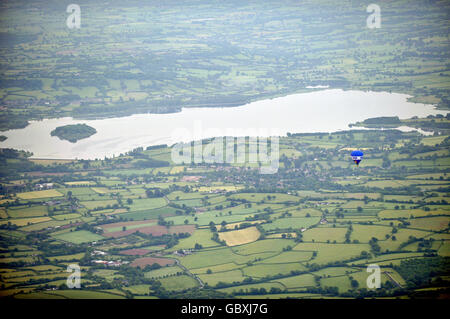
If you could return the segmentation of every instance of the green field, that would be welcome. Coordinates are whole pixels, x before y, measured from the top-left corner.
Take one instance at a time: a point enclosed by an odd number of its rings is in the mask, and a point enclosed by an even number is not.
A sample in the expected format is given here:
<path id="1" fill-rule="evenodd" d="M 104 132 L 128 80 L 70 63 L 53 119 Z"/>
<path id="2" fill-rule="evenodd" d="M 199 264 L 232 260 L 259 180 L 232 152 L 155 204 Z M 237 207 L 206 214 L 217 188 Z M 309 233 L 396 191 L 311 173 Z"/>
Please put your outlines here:
<path id="1" fill-rule="evenodd" d="M 180 240 L 180 241 L 177 245 L 170 249 L 176 250 L 179 249 L 187 249 L 194 248 L 195 244 L 199 244 L 203 247 L 206 248 L 213 247 L 218 245 L 218 243 L 211 240 L 212 234 L 212 232 L 208 229 L 197 229 L 190 237 Z"/>
<path id="2" fill-rule="evenodd" d="M 310 260 L 312 256 L 312 252 L 302 251 L 287 251 L 279 254 L 273 257 L 268 258 L 263 260 L 262 263 L 266 264 L 277 264 L 292 263 L 296 263 Z"/>
<path id="3" fill-rule="evenodd" d="M 62 196 L 62 194 L 56 190 L 52 189 L 49 190 L 35 191 L 20 193 L 17 194 L 17 197 L 21 199 L 38 199 L 45 198 L 58 197 Z"/>
<path id="4" fill-rule="evenodd" d="M 100 240 L 104 238 L 103 237 L 99 235 L 92 233 L 88 231 L 81 230 L 79 231 L 69 232 L 53 236 L 54 238 L 68 242 L 70 242 L 76 244 L 87 243 Z"/>
<path id="5" fill-rule="evenodd" d="M 318 223 L 320 219 L 316 217 L 305 217 L 303 218 L 286 218 L 278 219 L 273 222 L 269 224 L 264 224 L 263 228 L 268 231 L 270 230 L 281 229 L 296 229 L 307 228 Z"/>
<path id="6" fill-rule="evenodd" d="M 198 282 L 194 279 L 193 278 L 186 275 L 183 275 L 179 276 L 174 276 L 161 279 L 160 280 L 161 283 L 164 288 L 171 291 L 175 291 L 192 288 L 198 286 Z"/>
<path id="7" fill-rule="evenodd" d="M 335 261 L 342 260 L 351 259 L 356 257 L 360 255 L 362 251 L 370 251 L 369 245 L 365 244 L 334 244 L 312 243 L 300 243 L 294 247 L 294 250 L 299 251 L 317 251 L 317 257 L 311 261 L 318 264 L 324 264 Z"/>
<path id="8" fill-rule="evenodd" d="M 216 284 L 220 282 L 227 283 L 240 282 L 245 279 L 245 277 L 242 272 L 241 270 L 230 270 L 232 271 L 217 272 L 210 274 L 205 274 L 199 275 L 199 278 L 204 282 L 211 286 L 215 286 Z"/>
<path id="9" fill-rule="evenodd" d="M 7 213 L 10 217 L 15 218 L 38 217 L 36 216 L 46 216 L 48 213 L 47 207 L 42 205 L 38 205 L 40 206 L 25 207 L 21 208 L 11 208 L 7 210 Z"/>
<path id="10" fill-rule="evenodd" d="M 299 263 L 294 262 L 292 263 L 279 263 L 271 264 L 267 263 L 254 265 L 252 266 L 246 267 L 242 270 L 245 276 L 249 276 L 255 278 L 259 278 L 276 275 L 289 275 L 293 271 L 303 271 L 307 270 L 306 267 Z"/>
<path id="11" fill-rule="evenodd" d="M 276 280 L 276 282 L 281 284 L 289 290 L 290 289 L 296 289 L 304 287 L 310 287 L 315 286 L 315 283 L 313 275 L 309 274 L 306 274 L 302 275 L 294 276 Z"/>
<path id="12" fill-rule="evenodd" d="M 130 211 L 149 210 L 166 206 L 167 202 L 164 198 L 151 198 L 147 199 L 135 199 L 132 204 L 128 206 L 130 209 Z"/>
<path id="13" fill-rule="evenodd" d="M 176 266 L 173 266 L 169 267 L 163 267 L 163 268 L 151 271 L 145 273 L 145 278 L 162 278 L 168 276 L 176 275 L 177 273 L 182 272 L 182 269 L 180 267 Z"/>
<path id="14" fill-rule="evenodd" d="M 326 242 L 328 241 L 333 242 L 335 241 L 339 243 L 345 241 L 345 235 L 347 228 L 338 227 L 340 228 L 325 227 L 320 227 L 318 228 L 313 228 L 308 230 L 303 233 L 303 239 L 308 242 L 310 241 L 321 242 Z"/>

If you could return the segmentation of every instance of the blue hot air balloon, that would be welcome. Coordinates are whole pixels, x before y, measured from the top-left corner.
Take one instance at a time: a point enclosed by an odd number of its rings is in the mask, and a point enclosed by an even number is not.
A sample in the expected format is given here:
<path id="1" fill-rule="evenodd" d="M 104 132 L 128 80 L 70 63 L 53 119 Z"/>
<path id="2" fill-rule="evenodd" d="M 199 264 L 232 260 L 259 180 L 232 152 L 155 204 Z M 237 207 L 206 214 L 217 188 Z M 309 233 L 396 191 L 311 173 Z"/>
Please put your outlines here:
<path id="1" fill-rule="evenodd" d="M 352 151 L 351 154 L 352 160 L 357 164 L 355 165 L 359 165 L 360 161 L 362 160 L 363 156 L 364 155 L 362 151 L 358 150 L 354 150 L 356 151 Z"/>

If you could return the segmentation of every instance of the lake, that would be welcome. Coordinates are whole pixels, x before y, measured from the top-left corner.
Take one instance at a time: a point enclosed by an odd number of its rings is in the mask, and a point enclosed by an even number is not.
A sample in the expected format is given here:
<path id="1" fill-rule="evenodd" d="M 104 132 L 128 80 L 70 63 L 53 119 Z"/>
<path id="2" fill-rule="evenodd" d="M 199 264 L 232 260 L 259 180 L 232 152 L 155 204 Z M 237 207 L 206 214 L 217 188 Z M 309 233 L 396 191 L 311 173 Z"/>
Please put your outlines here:
<path id="1" fill-rule="evenodd" d="M 431 105 L 407 102 L 409 95 L 393 93 L 379 92 L 345 91 L 340 89 L 328 89 L 257 101 L 238 107 L 214 108 L 183 108 L 180 113 L 160 114 L 138 114 L 125 117 L 90 120 L 78 120 L 70 117 L 32 121 L 26 128 L 6 131 L 1 133 L 9 139 L 0 143 L 0 147 L 26 150 L 34 153 L 33 158 L 84 159 L 92 159 L 116 156 L 137 147 L 161 144 L 171 144 L 182 141 L 187 142 L 193 139 L 211 137 L 218 135 L 233 135 L 234 130 L 244 130 L 251 135 L 271 136 L 276 135 L 284 136 L 287 132 L 294 133 L 319 132 L 332 132 L 349 129 L 348 124 L 374 117 L 385 116 L 397 116 L 402 119 L 418 116 L 422 117 L 432 114 L 447 114 L 445 110 L 437 110 Z M 51 136 L 50 132 L 60 125 L 84 123 L 95 128 L 98 132 L 89 138 L 72 143 Z M 254 135 L 249 128 L 253 128 Z"/>

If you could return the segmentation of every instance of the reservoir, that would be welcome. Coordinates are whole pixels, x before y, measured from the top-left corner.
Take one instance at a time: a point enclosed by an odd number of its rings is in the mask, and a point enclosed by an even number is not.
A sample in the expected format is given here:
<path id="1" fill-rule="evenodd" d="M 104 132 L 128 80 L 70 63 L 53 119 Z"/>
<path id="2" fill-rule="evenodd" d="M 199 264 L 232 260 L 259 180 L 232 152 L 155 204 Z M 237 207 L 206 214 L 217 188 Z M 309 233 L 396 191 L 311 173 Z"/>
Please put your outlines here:
<path id="1" fill-rule="evenodd" d="M 340 89 L 327 89 L 252 102 L 238 107 L 212 108 L 183 108 L 181 112 L 165 114 L 137 114 L 130 116 L 115 118 L 81 120 L 68 117 L 33 121 L 26 128 L 7 131 L 0 133 L 8 138 L 0 143 L 0 147 L 20 149 L 33 152 L 33 158 L 84 159 L 91 159 L 117 156 L 134 148 L 160 144 L 171 144 L 183 141 L 187 142 L 193 139 L 211 137 L 218 135 L 233 135 L 226 132 L 253 129 L 257 135 L 266 136 L 277 135 L 284 136 L 288 133 L 331 132 L 349 129 L 348 125 L 368 118 L 384 116 L 397 116 L 401 119 L 448 113 L 444 110 L 437 110 L 431 105 L 407 102 L 408 95 L 382 92 L 345 91 Z M 61 140 L 55 136 L 51 137 L 50 132 L 60 125 L 84 123 L 95 128 L 97 133 L 86 139 L 80 140 L 76 143 Z"/>

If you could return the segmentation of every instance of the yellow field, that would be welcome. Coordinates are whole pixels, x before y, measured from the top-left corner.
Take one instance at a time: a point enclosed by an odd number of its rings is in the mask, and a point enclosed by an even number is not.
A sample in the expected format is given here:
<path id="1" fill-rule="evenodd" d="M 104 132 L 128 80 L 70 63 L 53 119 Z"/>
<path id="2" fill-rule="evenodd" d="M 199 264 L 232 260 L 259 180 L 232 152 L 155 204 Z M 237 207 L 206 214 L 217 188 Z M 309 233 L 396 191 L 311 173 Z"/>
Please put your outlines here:
<path id="1" fill-rule="evenodd" d="M 91 187 L 91 189 L 97 193 L 102 194 L 108 193 L 110 191 L 107 188 L 103 187 Z"/>
<path id="2" fill-rule="evenodd" d="M 47 258 L 51 261 L 59 260 L 60 261 L 70 260 L 75 259 L 75 260 L 83 258 L 85 254 L 83 253 L 77 253 L 79 254 L 66 255 L 58 256 L 54 256 Z"/>
<path id="3" fill-rule="evenodd" d="M 421 144 L 428 146 L 433 146 L 437 144 L 439 144 L 447 137 L 445 136 L 438 136 L 436 137 L 428 137 L 424 138 L 421 140 Z"/>
<path id="4" fill-rule="evenodd" d="M 198 191 L 201 192 L 219 191 L 223 190 L 224 191 L 235 191 L 244 188 L 243 186 L 225 185 L 223 186 L 203 186 L 198 188 Z"/>
<path id="5" fill-rule="evenodd" d="M 4 297 L 13 295 L 17 294 L 21 292 L 26 293 L 30 292 L 34 290 L 34 288 L 25 288 L 21 287 L 19 288 L 14 288 L 0 291 L 0 297 Z"/>
<path id="6" fill-rule="evenodd" d="M 0 202 L 0 204 L 3 204 L 8 202 L 12 202 L 15 200 L 11 199 L 1 199 Z"/>
<path id="7" fill-rule="evenodd" d="M 34 224 L 37 223 L 53 220 L 49 217 L 37 217 L 35 218 L 26 218 L 14 219 L 2 221 L 0 221 L 0 225 L 6 224 L 9 222 L 20 227 L 28 225 L 28 223 Z"/>
<path id="8" fill-rule="evenodd" d="M 0 268 L 0 273 L 14 272 L 17 270 L 13 269 L 5 268 Z"/>
<path id="9" fill-rule="evenodd" d="M 17 197 L 21 199 L 35 199 L 51 197 L 59 197 L 64 195 L 62 194 L 56 190 L 52 189 L 49 190 L 35 191 L 20 193 L 17 194 Z"/>
<path id="10" fill-rule="evenodd" d="M 72 182 L 66 182 L 65 184 L 69 186 L 76 185 L 88 185 L 95 184 L 91 181 L 76 181 Z"/>
<path id="11" fill-rule="evenodd" d="M 172 168 L 170 172 L 170 174 L 177 174 L 183 172 L 184 168 L 184 166 L 176 166 Z"/>
<path id="12" fill-rule="evenodd" d="M 36 271 L 46 271 L 44 272 L 51 271 L 60 271 L 61 269 L 61 267 L 59 267 L 52 265 L 37 265 L 39 266 L 35 266 L 27 267 L 27 269 L 30 269 Z"/>
<path id="13" fill-rule="evenodd" d="M 4 208 L 0 208 L 0 218 L 8 218 L 8 216 Z"/>
<path id="14" fill-rule="evenodd" d="M 220 240 L 224 240 L 228 246 L 233 246 L 240 245 L 256 241 L 260 236 L 260 232 L 258 231 L 256 227 L 250 227 L 244 229 L 219 233 L 219 236 Z"/>

